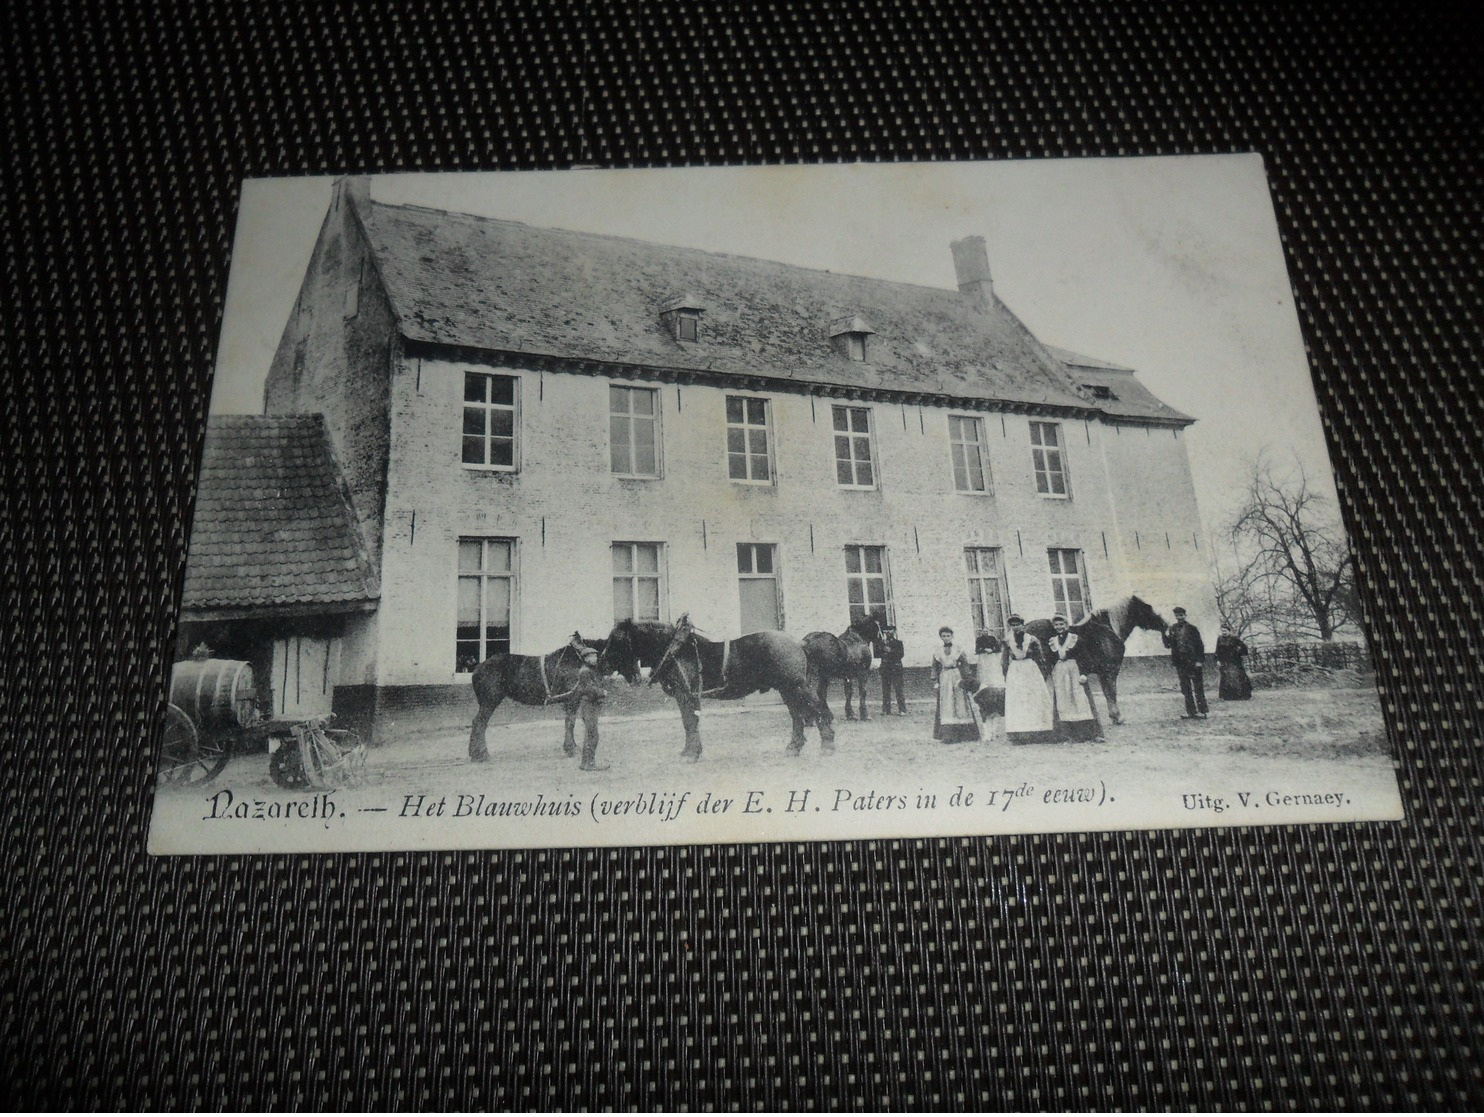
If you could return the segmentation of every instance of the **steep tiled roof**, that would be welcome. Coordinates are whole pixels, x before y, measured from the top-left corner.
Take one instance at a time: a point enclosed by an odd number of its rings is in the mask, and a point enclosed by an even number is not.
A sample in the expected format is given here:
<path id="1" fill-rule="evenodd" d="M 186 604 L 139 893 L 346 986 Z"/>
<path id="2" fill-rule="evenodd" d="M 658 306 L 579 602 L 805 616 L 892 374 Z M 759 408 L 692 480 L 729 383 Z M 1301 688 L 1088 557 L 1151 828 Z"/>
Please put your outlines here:
<path id="1" fill-rule="evenodd" d="M 183 605 L 186 610 L 211 611 L 341 611 L 375 599 L 379 593 L 376 574 L 367 556 L 325 425 L 320 416 L 217 416 L 209 421 L 187 564 Z"/>
<path id="2" fill-rule="evenodd" d="M 1148 420 L 1182 425 L 1194 422 L 1192 418 L 1163 403 L 1136 378 L 1132 369 L 1048 345 L 1046 349 L 1066 366 L 1072 379 L 1091 392 L 1090 404 L 1111 417 Z"/>
<path id="3" fill-rule="evenodd" d="M 878 388 L 1089 411 L 1092 405 L 1057 361 L 997 298 L 982 312 L 957 292 L 820 271 L 768 261 L 373 201 L 359 211 L 404 336 L 415 341 L 546 356 L 864 388 Z M 663 327 L 659 312 L 681 294 L 705 306 L 700 342 L 680 343 Z M 856 315 L 871 323 L 868 362 L 851 362 L 830 343 L 831 325 Z"/>

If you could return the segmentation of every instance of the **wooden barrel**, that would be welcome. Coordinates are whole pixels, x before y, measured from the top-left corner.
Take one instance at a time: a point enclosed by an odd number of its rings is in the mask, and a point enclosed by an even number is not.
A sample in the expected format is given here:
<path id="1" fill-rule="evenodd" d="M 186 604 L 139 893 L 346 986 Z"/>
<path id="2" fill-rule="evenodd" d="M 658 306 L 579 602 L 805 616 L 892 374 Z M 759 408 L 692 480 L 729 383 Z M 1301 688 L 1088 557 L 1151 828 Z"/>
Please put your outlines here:
<path id="1" fill-rule="evenodd" d="M 251 667 L 246 661 L 209 659 L 180 661 L 173 665 L 170 702 L 184 709 L 199 728 L 205 730 L 231 729 L 251 724 L 256 717 L 254 678 Z"/>

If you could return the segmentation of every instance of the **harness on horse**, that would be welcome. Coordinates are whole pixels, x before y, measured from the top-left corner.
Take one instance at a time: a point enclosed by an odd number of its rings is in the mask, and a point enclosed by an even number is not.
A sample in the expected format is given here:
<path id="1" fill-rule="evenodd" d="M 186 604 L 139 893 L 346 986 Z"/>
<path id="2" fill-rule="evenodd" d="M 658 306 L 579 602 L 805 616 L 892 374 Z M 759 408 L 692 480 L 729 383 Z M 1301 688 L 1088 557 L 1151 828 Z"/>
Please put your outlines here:
<path id="1" fill-rule="evenodd" d="M 547 673 L 546 663 L 548 655 L 537 656 L 544 698 L 543 705 L 566 700 L 571 697 L 574 692 L 570 691 L 553 696 Z M 585 646 L 579 642 L 579 633 L 574 633 L 570 643 L 556 652 L 555 657 L 559 663 L 569 650 L 577 652 L 580 661 Z"/>
<path id="2" fill-rule="evenodd" d="M 546 655 L 538 656 L 539 670 L 544 698 L 545 702 L 550 703 L 552 696 L 551 689 L 548 678 L 546 668 Z"/>
<path id="3" fill-rule="evenodd" d="M 699 705 L 701 698 L 716 694 L 726 689 L 727 678 L 732 644 L 731 640 L 724 641 L 720 684 L 709 689 L 704 689 L 703 666 L 699 646 L 695 639 L 696 633 L 688 614 L 684 614 L 676 625 L 675 632 L 660 660 L 651 672 L 649 686 L 654 683 L 680 652 L 682 645 L 688 644 L 695 662 L 694 683 L 686 688 Z"/>

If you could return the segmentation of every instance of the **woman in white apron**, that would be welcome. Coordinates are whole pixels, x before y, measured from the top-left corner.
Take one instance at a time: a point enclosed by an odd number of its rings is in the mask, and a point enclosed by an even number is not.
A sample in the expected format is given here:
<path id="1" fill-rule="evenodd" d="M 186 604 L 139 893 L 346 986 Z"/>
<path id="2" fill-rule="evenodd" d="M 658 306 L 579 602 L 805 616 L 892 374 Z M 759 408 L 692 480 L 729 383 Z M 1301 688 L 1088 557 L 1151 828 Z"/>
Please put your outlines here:
<path id="1" fill-rule="evenodd" d="M 1069 627 L 1065 617 L 1059 614 L 1051 619 L 1055 633 L 1047 645 L 1055 660 L 1050 681 L 1059 738 L 1069 741 L 1102 741 L 1103 735 L 1087 689 L 1086 678 L 1073 654 L 1079 638 Z"/>
<path id="2" fill-rule="evenodd" d="M 1017 614 L 1009 618 L 1010 628 L 1005 645 L 1005 732 L 1009 743 L 1020 744 L 1053 739 L 1054 711 L 1053 700 L 1042 673 L 1040 665 L 1042 650 L 1039 640 L 1025 630 L 1023 619 Z"/>
<path id="3" fill-rule="evenodd" d="M 936 702 L 934 738 L 943 742 L 960 742 L 980 739 L 981 731 L 978 709 L 963 684 L 963 669 L 973 667 L 973 662 L 968 655 L 954 644 L 952 628 L 945 626 L 938 631 L 944 646 L 934 654 L 932 664 Z"/>

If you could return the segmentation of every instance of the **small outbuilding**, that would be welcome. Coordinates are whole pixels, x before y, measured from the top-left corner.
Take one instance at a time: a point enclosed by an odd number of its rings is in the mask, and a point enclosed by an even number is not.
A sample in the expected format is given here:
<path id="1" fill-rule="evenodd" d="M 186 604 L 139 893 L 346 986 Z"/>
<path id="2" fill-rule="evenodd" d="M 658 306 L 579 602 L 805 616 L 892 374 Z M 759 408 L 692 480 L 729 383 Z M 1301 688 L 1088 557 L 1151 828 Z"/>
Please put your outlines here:
<path id="1" fill-rule="evenodd" d="M 251 663 L 262 716 L 296 720 L 335 713 L 342 725 L 369 730 L 369 704 L 356 701 L 365 665 L 364 640 L 380 595 L 378 581 L 323 419 L 317 414 L 298 415 L 234 415 L 213 417 L 208 426 L 186 571 L 176 657 L 185 660 L 204 643 L 212 656 Z"/>

